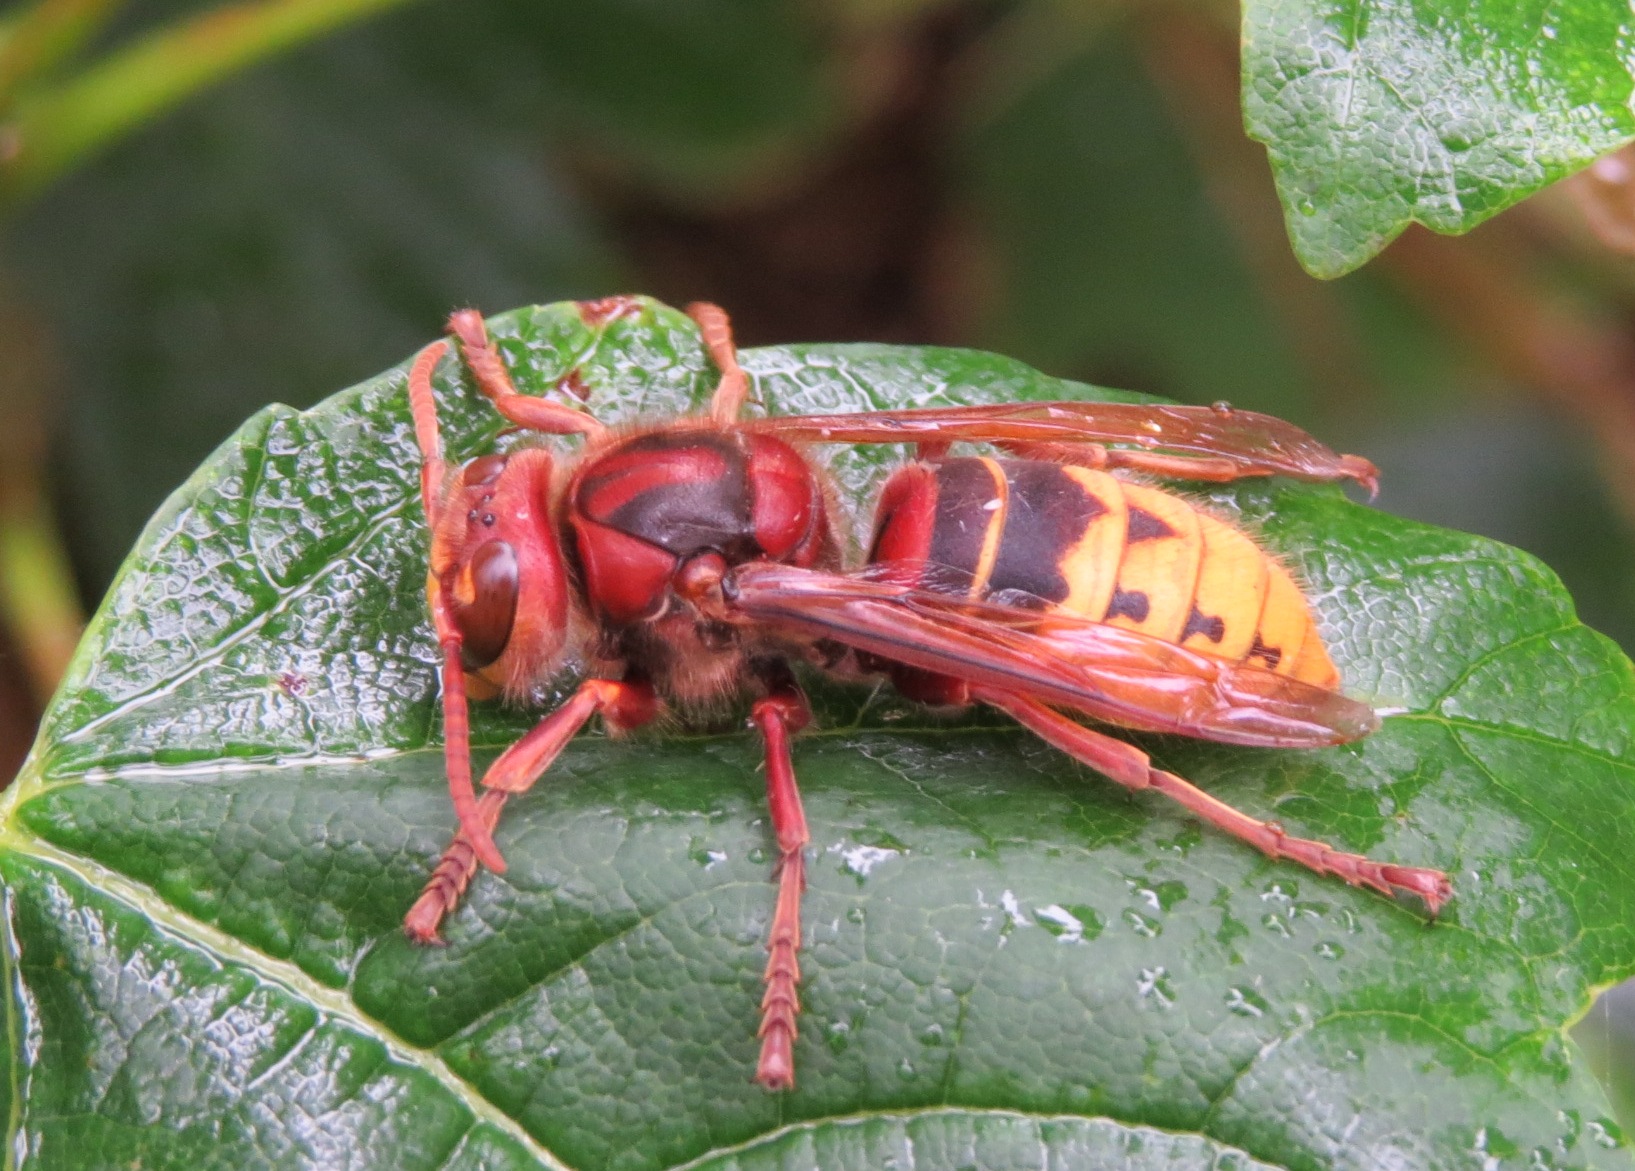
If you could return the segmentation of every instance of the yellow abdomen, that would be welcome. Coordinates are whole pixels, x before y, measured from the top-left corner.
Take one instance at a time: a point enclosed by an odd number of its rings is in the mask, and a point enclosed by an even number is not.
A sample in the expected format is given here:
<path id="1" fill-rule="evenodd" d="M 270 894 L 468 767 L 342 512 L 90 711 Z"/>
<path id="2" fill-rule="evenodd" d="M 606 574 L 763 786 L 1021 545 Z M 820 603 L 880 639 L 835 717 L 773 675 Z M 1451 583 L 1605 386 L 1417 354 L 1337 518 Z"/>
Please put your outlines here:
<path id="1" fill-rule="evenodd" d="M 1324 688 L 1337 689 L 1340 680 L 1316 629 L 1304 595 L 1287 570 L 1243 532 L 1154 487 L 1126 482 L 1100 471 L 1039 461 L 970 458 L 943 461 L 930 470 L 936 485 L 934 509 L 924 544 L 926 561 L 968 573 L 969 596 L 1022 605 L 1048 604 L 1095 621 L 1103 621 L 1233 662 L 1244 662 Z M 894 525 L 906 531 L 910 508 L 882 516 L 876 546 Z M 885 542 L 887 546 L 906 551 L 904 538 Z"/>

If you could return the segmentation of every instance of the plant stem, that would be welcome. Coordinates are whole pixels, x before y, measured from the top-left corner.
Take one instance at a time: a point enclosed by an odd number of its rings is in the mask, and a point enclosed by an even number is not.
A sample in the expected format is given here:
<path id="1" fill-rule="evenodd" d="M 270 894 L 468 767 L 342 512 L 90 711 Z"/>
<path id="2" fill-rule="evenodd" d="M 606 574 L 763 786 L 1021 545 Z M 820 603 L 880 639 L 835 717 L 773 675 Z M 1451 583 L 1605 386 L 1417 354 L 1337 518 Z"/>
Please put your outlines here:
<path id="1" fill-rule="evenodd" d="M 35 699 L 42 707 L 53 694 L 77 644 L 83 623 L 67 561 L 49 507 L 36 491 L 13 491 L 0 501 L 0 611 L 14 635 Z"/>
<path id="2" fill-rule="evenodd" d="M 253 0 L 223 6 L 148 34 L 119 49 L 64 84 L 19 97 L 0 146 L 0 201 L 14 209 L 109 141 L 209 85 L 265 57 L 405 0 Z"/>
<path id="3" fill-rule="evenodd" d="M 67 58 L 107 21 L 124 0 L 41 0 L 31 9 L 10 21 L 4 42 L 0 46 L 0 109 L 9 109 L 20 90 Z"/>

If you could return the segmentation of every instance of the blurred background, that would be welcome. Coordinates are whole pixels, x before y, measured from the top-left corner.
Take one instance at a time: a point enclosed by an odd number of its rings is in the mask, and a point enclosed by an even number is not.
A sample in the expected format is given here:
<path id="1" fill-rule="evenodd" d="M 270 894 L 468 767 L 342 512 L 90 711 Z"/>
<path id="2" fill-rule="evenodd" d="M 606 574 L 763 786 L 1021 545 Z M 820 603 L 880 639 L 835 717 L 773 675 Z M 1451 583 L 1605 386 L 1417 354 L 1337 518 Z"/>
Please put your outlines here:
<path id="1" fill-rule="evenodd" d="M 1614 155 L 1455 240 L 1412 229 L 1360 272 L 1330 283 L 1309 278 L 1292 258 L 1263 149 L 1242 134 L 1237 6 L 1202 0 L 1085 3 L 970 0 L 600 0 L 592 5 L 493 0 L 261 0 L 218 10 L 199 0 L 39 0 L 0 19 L 0 779 L 13 775 L 88 608 L 93 608 L 151 511 L 248 415 L 272 400 L 304 406 L 398 362 L 438 333 L 446 312 L 642 290 L 674 303 L 715 299 L 734 315 L 741 343 L 865 339 L 976 346 L 1010 353 L 1053 374 L 1200 403 L 1223 400 L 1286 417 L 1383 467 L 1380 507 L 1534 551 L 1564 577 L 1588 623 L 1635 648 L 1635 159 Z M 1603 1068 L 1634 1063 L 1635 1013 L 1606 998 L 1579 1033 Z"/>

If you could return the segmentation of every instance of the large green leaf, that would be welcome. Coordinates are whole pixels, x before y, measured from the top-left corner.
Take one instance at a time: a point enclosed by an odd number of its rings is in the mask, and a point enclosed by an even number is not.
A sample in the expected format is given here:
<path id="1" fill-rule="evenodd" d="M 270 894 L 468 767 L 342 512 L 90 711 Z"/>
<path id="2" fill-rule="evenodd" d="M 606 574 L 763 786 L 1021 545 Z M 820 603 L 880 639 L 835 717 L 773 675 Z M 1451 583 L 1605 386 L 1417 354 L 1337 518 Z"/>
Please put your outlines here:
<path id="1" fill-rule="evenodd" d="M 1420 0 L 1248 0 L 1244 7 L 1243 100 L 1248 133 L 1267 144 L 1296 253 L 1314 275 L 1335 276 L 1365 262 L 1413 221 L 1447 233 L 1464 231 L 1635 136 L 1635 21 L 1628 6 L 1597 0 Z"/>
<path id="2" fill-rule="evenodd" d="M 11 1157 L 29 1166 L 692 1167 L 1629 1167 L 1603 1095 L 1565 1032 L 1599 987 L 1635 972 L 1635 810 L 1631 803 L 1632 668 L 1607 641 L 1582 627 L 1551 574 L 1514 550 L 1389 518 L 1330 489 L 1261 482 L 1207 494 L 1301 569 L 1347 683 L 1389 713 L 1375 737 L 1327 752 L 1237 751 L 1168 738 L 1145 741 L 1160 760 L 1249 811 L 1370 855 L 1449 869 L 1459 893 L 1442 918 L 1265 859 L 1156 800 L 1127 795 L 997 720 L 942 724 L 870 689 L 822 688 L 820 727 L 796 746 L 813 841 L 798 1090 L 771 1096 L 750 1083 L 771 855 L 754 743 L 737 730 L 578 741 L 536 791 L 514 802 L 498 834 L 512 871 L 479 877 L 440 950 L 411 947 L 396 926 L 452 828 L 441 772 L 413 444 L 400 367 L 303 415 L 273 407 L 249 422 L 156 516 L 98 616 L 8 806 L 3 830 Z M 515 312 L 494 321 L 506 357 L 534 392 L 577 370 L 603 417 L 663 414 L 697 401 L 712 381 L 689 321 L 649 302 L 638 313 L 591 325 L 572 304 Z M 987 354 L 877 346 L 799 346 L 745 354 L 767 409 L 848 410 L 883 403 L 1107 396 Z M 463 455 L 495 443 L 496 421 L 447 361 L 440 374 L 448 440 Z M 843 497 L 858 508 L 891 452 L 836 452 Z M 529 712 L 483 711 L 477 738 L 491 749 L 528 725 Z"/>

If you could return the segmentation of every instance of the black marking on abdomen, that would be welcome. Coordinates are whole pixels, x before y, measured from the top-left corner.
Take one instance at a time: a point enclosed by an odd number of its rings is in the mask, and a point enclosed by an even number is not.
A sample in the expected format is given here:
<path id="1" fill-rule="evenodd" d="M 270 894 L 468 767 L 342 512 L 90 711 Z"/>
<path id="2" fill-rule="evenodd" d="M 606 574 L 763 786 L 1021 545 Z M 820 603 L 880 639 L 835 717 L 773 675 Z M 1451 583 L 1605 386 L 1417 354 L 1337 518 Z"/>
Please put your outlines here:
<path id="1" fill-rule="evenodd" d="M 989 596 L 1002 591 L 1017 591 L 1055 604 L 1064 601 L 1070 592 L 1070 584 L 1060 572 L 1060 563 L 1082 539 L 1092 521 L 1107 511 L 1106 506 L 1060 466 L 1049 462 L 1009 460 L 1000 462 L 1009 486 L 1005 525 L 987 587 Z"/>
<path id="2" fill-rule="evenodd" d="M 1201 634 L 1211 641 L 1218 644 L 1223 640 L 1225 631 L 1224 619 L 1218 616 L 1205 616 L 1194 603 L 1179 641 L 1184 644 L 1193 634 Z"/>
<path id="3" fill-rule="evenodd" d="M 1152 513 L 1138 507 L 1130 507 L 1128 513 L 1126 543 L 1134 543 L 1142 541 L 1177 536 L 1176 531 L 1167 523 Z"/>
<path id="4" fill-rule="evenodd" d="M 988 464 L 978 458 L 962 458 L 944 461 L 936 467 L 938 486 L 935 518 L 927 557 L 931 563 L 971 573 L 977 569 L 989 526 L 1000 522 L 999 511 L 987 506 L 998 497 L 999 490 Z"/>
<path id="5" fill-rule="evenodd" d="M 1150 603 L 1148 595 L 1141 591 L 1124 591 L 1116 587 L 1105 617 L 1105 621 L 1117 617 L 1127 617 L 1138 624 L 1146 621 L 1150 611 Z"/>
<path id="6" fill-rule="evenodd" d="M 1275 670 L 1281 661 L 1283 652 L 1278 648 L 1266 646 L 1261 640 L 1258 633 L 1246 658 L 1250 659 L 1261 658 L 1268 669 Z"/>

